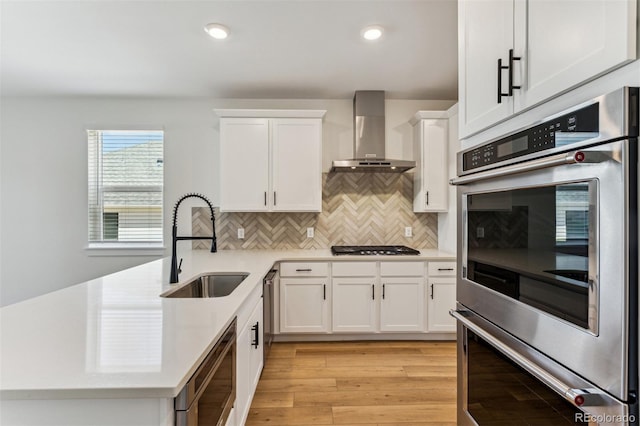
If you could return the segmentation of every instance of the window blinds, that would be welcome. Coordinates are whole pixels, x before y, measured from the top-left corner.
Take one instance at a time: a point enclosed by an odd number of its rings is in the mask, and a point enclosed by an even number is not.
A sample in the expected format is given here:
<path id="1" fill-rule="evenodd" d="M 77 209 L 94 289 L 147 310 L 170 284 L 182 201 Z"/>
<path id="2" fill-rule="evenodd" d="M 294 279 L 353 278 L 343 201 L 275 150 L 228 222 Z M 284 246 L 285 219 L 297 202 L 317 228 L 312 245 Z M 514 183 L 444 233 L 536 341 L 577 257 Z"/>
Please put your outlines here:
<path id="1" fill-rule="evenodd" d="M 88 161 L 89 243 L 111 242 L 162 243 L 163 172 L 163 131 L 88 130 Z"/>

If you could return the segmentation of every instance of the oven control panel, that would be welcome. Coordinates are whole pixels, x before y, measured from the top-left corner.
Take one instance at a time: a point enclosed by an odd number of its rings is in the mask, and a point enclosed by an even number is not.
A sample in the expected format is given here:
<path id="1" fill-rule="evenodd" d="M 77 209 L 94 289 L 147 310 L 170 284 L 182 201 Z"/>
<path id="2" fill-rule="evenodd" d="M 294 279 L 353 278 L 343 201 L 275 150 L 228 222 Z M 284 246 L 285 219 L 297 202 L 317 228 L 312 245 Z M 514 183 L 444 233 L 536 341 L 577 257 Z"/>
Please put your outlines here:
<path id="1" fill-rule="evenodd" d="M 462 164 L 463 172 L 468 172 L 472 170 L 533 153 L 551 149 L 598 137 L 599 133 L 599 104 L 596 103 L 547 121 L 525 130 L 486 144 L 463 153 Z"/>

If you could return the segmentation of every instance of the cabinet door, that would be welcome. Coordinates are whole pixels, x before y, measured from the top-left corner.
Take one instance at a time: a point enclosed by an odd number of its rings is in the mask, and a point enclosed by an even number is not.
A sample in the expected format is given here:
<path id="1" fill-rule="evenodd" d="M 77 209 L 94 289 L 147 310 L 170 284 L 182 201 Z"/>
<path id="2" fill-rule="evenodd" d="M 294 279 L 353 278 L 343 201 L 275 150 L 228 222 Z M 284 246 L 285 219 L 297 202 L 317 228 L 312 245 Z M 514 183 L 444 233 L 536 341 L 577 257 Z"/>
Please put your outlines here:
<path id="1" fill-rule="evenodd" d="M 420 164 L 422 168 L 415 172 L 420 175 L 421 179 L 419 183 L 420 194 L 415 194 L 414 201 L 418 199 L 420 211 L 414 207 L 414 211 L 429 212 L 443 212 L 448 210 L 448 119 L 424 119 L 420 125 L 420 143 L 422 144 Z"/>
<path id="2" fill-rule="evenodd" d="M 252 118 L 221 118 L 220 124 L 220 211 L 264 211 L 268 210 L 267 197 L 269 190 L 269 129 L 268 120 Z"/>
<path id="3" fill-rule="evenodd" d="M 626 63 L 636 58 L 636 0 L 591 0 L 569 1 L 545 0 L 529 0 L 525 3 L 520 1 L 516 2 L 515 45 L 515 55 L 523 57 L 520 63 L 516 62 L 515 70 L 524 89 L 515 92 L 516 111 L 530 107 Z"/>
<path id="4" fill-rule="evenodd" d="M 321 136 L 321 119 L 273 119 L 272 124 L 272 136 L 273 186 L 271 195 L 272 211 L 311 211 L 320 212 L 322 207 L 321 177 L 322 179 L 321 163 L 322 159 L 321 152 L 322 141 Z"/>
<path id="5" fill-rule="evenodd" d="M 427 331 L 432 332 L 456 332 L 456 326 L 455 319 L 448 314 L 451 309 L 455 309 L 456 297 L 456 279 L 453 277 L 429 277 L 429 294 L 427 304 L 427 312 L 428 320 Z"/>
<path id="6" fill-rule="evenodd" d="M 332 328 L 333 332 L 375 332 L 377 315 L 376 302 L 376 294 L 375 277 L 350 278 L 333 278 L 332 283 Z"/>
<path id="7" fill-rule="evenodd" d="M 328 278 L 281 278 L 280 283 L 280 333 L 324 333 L 329 331 L 329 315 L 331 291 Z"/>
<path id="8" fill-rule="evenodd" d="M 236 359 L 236 400 L 234 408 L 237 424 L 244 424 L 253 398 L 263 366 L 263 341 L 262 343 L 263 308 L 262 297 L 254 308 L 252 313 L 237 338 Z"/>
<path id="9" fill-rule="evenodd" d="M 513 0 L 488 0 L 484 1 L 470 0 L 461 0 L 458 5 L 459 22 L 459 137 L 464 138 L 508 117 L 513 112 L 513 101 L 511 97 L 503 97 L 502 102 L 498 104 L 498 59 L 503 59 L 503 65 L 508 65 L 508 52 L 513 46 L 513 15 L 514 9 Z M 506 93 L 508 86 L 508 72 L 504 69 L 501 74 L 502 91 Z M 543 37 L 547 31 L 538 29 Z"/>
<path id="10" fill-rule="evenodd" d="M 263 368 L 264 362 L 263 356 L 264 352 L 263 339 L 263 305 L 262 298 L 255 309 L 249 322 L 250 337 L 249 376 L 249 390 L 251 395 L 254 394 Z"/>
<path id="11" fill-rule="evenodd" d="M 382 291 L 382 298 L 380 308 L 380 330 L 393 332 L 424 331 L 424 278 L 418 277 L 381 277 Z"/>

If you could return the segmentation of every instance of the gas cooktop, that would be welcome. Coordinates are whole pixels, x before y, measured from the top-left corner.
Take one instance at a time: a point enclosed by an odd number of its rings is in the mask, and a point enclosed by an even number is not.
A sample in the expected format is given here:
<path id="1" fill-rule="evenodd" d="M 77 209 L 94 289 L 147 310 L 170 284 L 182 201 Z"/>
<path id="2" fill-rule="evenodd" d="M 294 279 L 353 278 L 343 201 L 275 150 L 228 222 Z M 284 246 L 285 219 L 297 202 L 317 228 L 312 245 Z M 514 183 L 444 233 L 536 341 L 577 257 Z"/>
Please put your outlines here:
<path id="1" fill-rule="evenodd" d="M 331 249 L 333 255 L 419 255 L 420 251 L 404 246 L 332 246 Z"/>

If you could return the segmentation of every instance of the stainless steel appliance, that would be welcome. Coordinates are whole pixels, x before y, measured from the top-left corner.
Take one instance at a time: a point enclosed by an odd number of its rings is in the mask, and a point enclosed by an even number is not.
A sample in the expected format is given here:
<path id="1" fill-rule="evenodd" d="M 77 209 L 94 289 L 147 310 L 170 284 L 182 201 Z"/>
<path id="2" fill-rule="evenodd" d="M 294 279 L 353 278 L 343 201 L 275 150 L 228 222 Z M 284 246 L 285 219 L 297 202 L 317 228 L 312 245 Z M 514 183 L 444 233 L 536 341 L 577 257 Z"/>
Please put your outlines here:
<path id="1" fill-rule="evenodd" d="M 386 157 L 385 142 L 385 91 L 355 91 L 353 102 L 354 155 L 352 159 L 344 160 L 333 160 L 331 172 L 375 172 L 388 173 L 393 172 L 400 173 L 416 167 L 416 161 L 391 159 Z"/>
<path id="2" fill-rule="evenodd" d="M 176 426 L 225 426 L 228 417 L 236 398 L 236 318 L 233 322 L 225 331 L 222 336 L 175 399 L 175 416 Z"/>
<path id="3" fill-rule="evenodd" d="M 266 362 L 273 341 L 274 329 L 274 288 L 279 287 L 279 270 L 276 268 L 270 270 L 263 280 L 263 341 L 264 361 Z"/>
<path id="4" fill-rule="evenodd" d="M 420 251 L 404 246 L 332 246 L 331 249 L 333 255 L 419 255 Z"/>
<path id="5" fill-rule="evenodd" d="M 601 424 L 636 424 L 638 415 L 637 395 L 638 387 L 638 263 L 637 171 L 638 167 L 638 88 L 623 88 L 555 115 L 521 131 L 462 152 L 458 154 L 458 178 L 451 181 L 458 186 L 458 250 L 457 311 L 451 312 L 458 320 L 459 368 L 458 424 L 497 424 L 508 413 L 516 415 L 524 400 L 530 403 L 526 416 L 549 416 L 549 424 L 584 424 L 599 418 Z M 537 388 L 552 392 L 564 405 L 540 395 Z"/>

